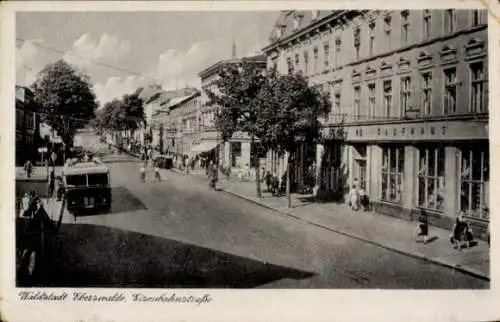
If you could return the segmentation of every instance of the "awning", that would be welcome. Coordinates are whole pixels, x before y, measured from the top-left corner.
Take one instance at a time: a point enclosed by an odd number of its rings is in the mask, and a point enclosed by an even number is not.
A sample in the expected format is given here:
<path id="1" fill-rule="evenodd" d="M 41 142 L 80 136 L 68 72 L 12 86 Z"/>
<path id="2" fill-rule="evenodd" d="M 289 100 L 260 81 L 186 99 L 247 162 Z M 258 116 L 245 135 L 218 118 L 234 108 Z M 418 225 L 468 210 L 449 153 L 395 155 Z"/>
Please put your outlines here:
<path id="1" fill-rule="evenodd" d="M 213 149 L 217 146 L 217 142 L 213 141 L 204 141 L 197 145 L 193 145 L 191 149 L 192 152 L 200 153 L 201 152 L 205 152 L 209 151 Z"/>

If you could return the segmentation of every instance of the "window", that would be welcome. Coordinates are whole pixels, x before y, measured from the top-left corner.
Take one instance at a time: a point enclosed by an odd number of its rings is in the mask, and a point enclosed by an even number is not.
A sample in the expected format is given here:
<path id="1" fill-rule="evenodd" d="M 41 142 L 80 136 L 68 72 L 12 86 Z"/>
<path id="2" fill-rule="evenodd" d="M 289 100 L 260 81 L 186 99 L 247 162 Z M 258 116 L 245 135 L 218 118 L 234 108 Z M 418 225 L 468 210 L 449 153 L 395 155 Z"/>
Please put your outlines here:
<path id="1" fill-rule="evenodd" d="M 387 80 L 383 82 L 383 93 L 384 97 L 383 106 L 384 110 L 383 113 L 384 117 L 390 118 L 392 115 L 392 82 L 391 80 Z"/>
<path id="2" fill-rule="evenodd" d="M 446 9 L 444 12 L 444 23 L 445 33 L 451 33 L 455 32 L 455 10 L 453 9 Z"/>
<path id="3" fill-rule="evenodd" d="M 340 66 L 341 62 L 341 38 L 342 37 L 338 36 L 335 41 L 335 65 L 336 67 Z"/>
<path id="4" fill-rule="evenodd" d="M 295 69 L 298 71 L 300 71 L 300 59 L 299 54 L 295 54 Z"/>
<path id="5" fill-rule="evenodd" d="M 308 53 L 306 50 L 304 53 L 304 73 L 307 75 L 309 73 L 308 58 Z"/>
<path id="6" fill-rule="evenodd" d="M 35 114 L 33 113 L 28 112 L 26 116 L 26 129 L 27 129 L 31 130 L 35 128 L 35 122 L 34 117 L 35 119 Z"/>
<path id="7" fill-rule="evenodd" d="M 482 219 L 489 220 L 489 151 L 487 147 L 483 148 L 479 148 L 465 148 L 461 150 L 461 176 L 460 209 L 466 213 L 466 215 Z"/>
<path id="8" fill-rule="evenodd" d="M 300 21 L 298 16 L 297 16 L 294 18 L 293 25 L 294 30 L 297 30 L 298 29 L 300 25 Z"/>
<path id="9" fill-rule="evenodd" d="M 82 186 L 86 186 L 87 184 L 87 180 L 86 175 L 69 175 L 67 176 L 66 177 L 66 182 L 68 186 L 77 186 L 75 187 Z"/>
<path id="10" fill-rule="evenodd" d="M 267 153 L 264 147 L 259 143 L 251 143 L 251 152 L 250 157 L 251 155 L 250 166 L 252 168 L 256 168 L 260 163 L 260 159 L 266 158 L 267 154 Z M 254 158 L 255 154 L 257 154 L 257 158 Z"/>
<path id="11" fill-rule="evenodd" d="M 99 185 L 104 186 L 108 185 L 108 175 L 106 174 L 88 174 L 88 185 L 91 186 L 95 185 L 93 186 Z"/>
<path id="12" fill-rule="evenodd" d="M 425 40 L 430 38 L 431 37 L 430 32 L 431 34 L 431 10 L 426 9 L 426 10 L 423 11 L 423 39 Z"/>
<path id="13" fill-rule="evenodd" d="M 418 180 L 419 184 L 418 195 L 418 206 L 422 208 L 442 211 L 443 208 L 445 177 L 445 163 L 444 148 L 440 147 L 438 148 L 419 148 L 419 157 Z"/>
<path id="14" fill-rule="evenodd" d="M 444 103 L 443 107 L 444 109 L 443 113 L 446 115 L 448 114 L 452 114 L 456 112 L 456 101 L 457 93 L 456 72 L 456 68 L 451 68 L 444 71 L 445 81 L 445 90 Z"/>
<path id="15" fill-rule="evenodd" d="M 354 118 L 355 120 L 359 120 L 360 118 L 360 104 L 361 92 L 361 88 L 360 86 L 356 86 L 355 88 L 354 86 Z"/>
<path id="16" fill-rule="evenodd" d="M 312 20 L 314 20 L 318 18 L 320 11 L 318 10 L 314 10 L 316 11 L 312 11 Z"/>
<path id="17" fill-rule="evenodd" d="M 356 59 L 359 60 L 360 56 L 360 29 L 358 28 L 357 27 L 354 31 L 354 46 L 356 55 Z"/>
<path id="18" fill-rule="evenodd" d="M 476 26 L 487 23 L 486 22 L 486 17 L 485 19 L 486 13 L 486 11 L 482 9 L 474 9 L 476 10 L 472 10 L 472 25 L 475 26 Z"/>
<path id="19" fill-rule="evenodd" d="M 334 97 L 334 113 L 336 113 L 336 114 L 341 112 L 341 96 L 340 92 L 335 92 Z"/>
<path id="20" fill-rule="evenodd" d="M 374 55 L 375 39 L 375 26 L 376 26 L 375 22 L 371 22 L 369 26 L 369 55 L 372 56 Z"/>
<path id="21" fill-rule="evenodd" d="M 432 74 L 430 72 L 422 74 L 422 111 L 424 115 L 430 115 L 431 113 L 432 99 Z"/>
<path id="22" fill-rule="evenodd" d="M 384 21 L 385 45 L 385 49 L 390 50 L 391 50 L 391 33 L 392 29 L 391 22 L 391 17 L 389 14 L 384 17 Z"/>
<path id="23" fill-rule="evenodd" d="M 231 147 L 230 145 L 231 151 L 231 166 L 234 167 L 237 165 L 239 157 L 241 157 L 242 153 L 241 152 L 241 142 L 231 142 Z"/>
<path id="24" fill-rule="evenodd" d="M 313 65 L 314 63 L 313 68 L 313 72 L 315 73 L 317 72 L 318 64 L 318 49 L 319 48 L 315 47 L 313 49 L 314 60 Z"/>
<path id="25" fill-rule="evenodd" d="M 471 77 L 471 97 L 470 112 L 475 113 L 480 113 L 486 111 L 485 93 L 486 84 L 485 75 L 485 71 L 483 62 L 477 62 L 470 65 Z"/>
<path id="26" fill-rule="evenodd" d="M 409 40 L 409 12 L 408 10 L 404 10 L 401 14 L 402 23 L 401 40 L 403 45 L 404 45 L 408 44 Z"/>
<path id="27" fill-rule="evenodd" d="M 411 110 L 410 100 L 411 98 L 411 78 L 407 76 L 408 77 L 403 77 L 401 80 L 401 103 L 402 115 L 405 115 L 405 112 Z"/>
<path id="28" fill-rule="evenodd" d="M 402 196 L 404 165 L 404 147 L 394 147 L 384 147 L 383 150 L 382 179 L 381 200 L 396 203 L 402 203 Z"/>
<path id="29" fill-rule="evenodd" d="M 368 118 L 371 118 L 375 116 L 376 92 L 375 93 L 376 87 L 374 83 L 368 85 L 369 95 L 368 115 Z"/>
<path id="30" fill-rule="evenodd" d="M 325 69 L 328 69 L 329 65 L 329 44 L 327 43 L 325 43 L 323 47 L 324 51 L 324 65 Z"/>
<path id="31" fill-rule="evenodd" d="M 288 70 L 287 69 L 288 74 L 293 74 L 294 70 L 292 59 L 290 57 L 288 58 L 287 59 L 287 68 Z"/>

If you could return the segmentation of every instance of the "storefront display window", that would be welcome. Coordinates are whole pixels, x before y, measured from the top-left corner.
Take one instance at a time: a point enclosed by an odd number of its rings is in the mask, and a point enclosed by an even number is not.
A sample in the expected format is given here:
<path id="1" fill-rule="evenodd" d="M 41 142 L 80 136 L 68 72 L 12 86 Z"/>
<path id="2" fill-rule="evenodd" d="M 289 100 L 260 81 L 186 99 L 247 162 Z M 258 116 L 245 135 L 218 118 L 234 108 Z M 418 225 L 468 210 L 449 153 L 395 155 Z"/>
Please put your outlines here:
<path id="1" fill-rule="evenodd" d="M 445 180 L 445 159 L 444 148 L 441 147 L 437 148 L 420 148 L 419 151 L 418 186 L 418 206 L 422 208 L 440 211 L 443 211 L 444 190 Z"/>
<path id="2" fill-rule="evenodd" d="M 382 181 L 381 200 L 396 203 L 402 203 L 402 192 L 404 177 L 403 178 L 404 166 L 404 147 L 384 147 L 383 150 Z"/>
<path id="3" fill-rule="evenodd" d="M 461 170 L 460 199 L 460 209 L 466 213 L 469 216 L 485 220 L 489 220 L 489 151 L 487 147 L 485 148 L 466 148 L 461 150 Z"/>

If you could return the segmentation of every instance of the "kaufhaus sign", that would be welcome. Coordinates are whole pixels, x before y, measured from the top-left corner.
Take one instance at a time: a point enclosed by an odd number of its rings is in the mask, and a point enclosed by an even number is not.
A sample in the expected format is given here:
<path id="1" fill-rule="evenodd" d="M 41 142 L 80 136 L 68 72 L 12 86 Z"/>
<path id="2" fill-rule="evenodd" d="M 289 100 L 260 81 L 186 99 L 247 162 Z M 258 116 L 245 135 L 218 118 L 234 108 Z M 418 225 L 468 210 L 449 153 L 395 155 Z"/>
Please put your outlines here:
<path id="1" fill-rule="evenodd" d="M 488 139 L 487 120 L 481 121 L 472 120 L 470 121 L 446 121 L 419 123 L 387 124 L 382 124 L 360 125 L 352 126 L 346 125 L 342 130 L 344 139 L 351 142 L 372 141 L 405 141 L 436 140 L 440 141 L 459 140 L 481 140 Z M 328 128 L 324 133 L 328 135 Z"/>

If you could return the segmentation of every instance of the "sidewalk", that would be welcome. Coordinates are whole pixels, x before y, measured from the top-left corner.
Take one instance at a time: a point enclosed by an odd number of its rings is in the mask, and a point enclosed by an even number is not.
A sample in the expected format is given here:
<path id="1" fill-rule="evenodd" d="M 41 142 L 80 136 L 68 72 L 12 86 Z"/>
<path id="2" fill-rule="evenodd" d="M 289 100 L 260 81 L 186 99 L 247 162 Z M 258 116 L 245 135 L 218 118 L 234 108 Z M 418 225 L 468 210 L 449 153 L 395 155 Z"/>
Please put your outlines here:
<path id="1" fill-rule="evenodd" d="M 24 170 L 24 167 L 20 166 L 17 166 L 15 170 L 16 179 L 21 179 L 28 180 L 32 179 L 35 180 L 46 179 L 47 177 L 47 167 L 43 166 L 37 166 L 33 167 L 33 171 L 31 177 L 32 178 L 28 178 Z M 62 166 L 56 166 L 55 169 L 55 174 L 56 176 L 61 174 L 62 172 Z M 49 167 L 49 174 L 51 170 L 52 172 L 52 167 Z"/>
<path id="2" fill-rule="evenodd" d="M 373 212 L 354 212 L 346 204 L 326 203 L 318 203 L 309 201 L 311 196 L 305 195 L 292 194 L 292 208 L 287 208 L 287 197 L 272 197 L 270 193 L 263 192 L 260 199 L 256 197 L 256 187 L 255 182 L 243 182 L 232 179 L 228 180 L 222 179 L 217 184 L 218 188 L 228 193 L 270 209 L 275 210 L 302 222 L 324 228 L 334 232 L 354 238 L 409 256 L 444 266 L 477 277 L 488 280 L 490 279 L 490 250 L 488 244 L 479 239 L 478 244 L 468 249 L 456 250 L 449 241 L 450 231 L 430 226 L 429 243 L 425 244 L 415 241 L 415 234 L 417 223 L 391 217 Z M 189 172 L 200 179 L 205 176 L 197 172 Z M 262 190 L 264 191 L 266 185 L 262 184 Z"/>

